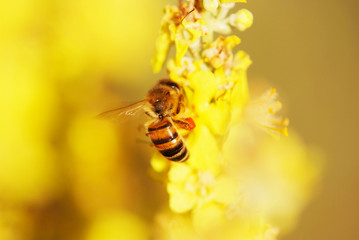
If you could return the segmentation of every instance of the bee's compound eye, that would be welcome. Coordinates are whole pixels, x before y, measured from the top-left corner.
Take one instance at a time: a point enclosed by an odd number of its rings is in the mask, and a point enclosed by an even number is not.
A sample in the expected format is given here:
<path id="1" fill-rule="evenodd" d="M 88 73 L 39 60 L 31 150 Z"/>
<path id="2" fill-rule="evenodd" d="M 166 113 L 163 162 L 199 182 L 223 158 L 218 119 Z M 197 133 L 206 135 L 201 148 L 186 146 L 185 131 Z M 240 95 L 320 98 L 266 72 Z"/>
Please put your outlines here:
<path id="1" fill-rule="evenodd" d="M 179 89 L 179 85 L 175 82 L 170 80 L 168 81 L 167 81 L 164 83 L 168 86 L 169 86 L 174 89 Z"/>

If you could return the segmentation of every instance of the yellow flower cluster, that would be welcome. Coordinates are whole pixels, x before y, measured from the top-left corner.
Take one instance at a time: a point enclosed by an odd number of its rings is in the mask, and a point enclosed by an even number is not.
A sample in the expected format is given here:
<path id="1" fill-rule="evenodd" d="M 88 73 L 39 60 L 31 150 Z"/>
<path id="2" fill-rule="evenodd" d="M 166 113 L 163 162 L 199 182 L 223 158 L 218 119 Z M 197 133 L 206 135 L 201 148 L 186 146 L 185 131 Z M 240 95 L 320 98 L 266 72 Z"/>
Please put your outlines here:
<path id="1" fill-rule="evenodd" d="M 292 199 L 292 206 L 285 200 L 286 210 L 280 208 L 281 200 L 276 207 L 274 202 L 280 198 L 291 197 L 291 193 L 282 192 L 281 184 L 291 188 L 306 199 L 309 194 L 296 188 L 305 181 L 308 192 L 318 173 L 314 170 L 307 176 L 302 179 L 287 179 L 286 168 L 281 165 L 284 159 L 292 162 L 290 167 L 302 169 L 311 168 L 310 163 L 306 161 L 303 151 L 296 139 L 279 143 L 252 130 L 247 122 L 252 122 L 271 133 L 280 133 L 287 135 L 288 119 L 281 119 L 274 114 L 281 108 L 274 88 L 257 101 L 250 101 L 248 90 L 246 72 L 251 63 L 249 56 L 243 50 L 233 54 L 233 48 L 242 41 L 235 35 L 223 36 L 219 34 L 230 34 L 233 27 L 242 31 L 252 25 L 253 17 L 249 10 L 243 9 L 229 15 L 230 10 L 235 6 L 234 1 L 200 1 L 189 0 L 180 2 L 179 6 L 167 6 L 156 46 L 157 52 L 152 62 L 154 71 L 158 72 L 164 63 L 170 45 L 175 44 L 176 56 L 168 60 L 167 69 L 171 78 L 182 84 L 197 126 L 189 135 L 187 142 L 190 153 L 190 159 L 184 163 L 170 163 L 156 153 L 151 161 L 153 169 L 158 172 L 168 172 L 167 189 L 169 196 L 169 207 L 173 214 L 165 213 L 158 215 L 159 239 L 274 239 L 280 229 L 284 232 L 293 225 L 294 220 L 305 201 Z M 276 155 L 270 148 L 277 148 L 282 144 L 287 144 L 299 153 L 292 158 L 286 147 Z M 269 148 L 263 150 L 261 144 Z M 263 162 L 265 166 L 257 166 Z M 278 171 L 276 176 L 272 171 Z"/>
<path id="2" fill-rule="evenodd" d="M 130 81 L 148 80 L 148 74 L 138 70 L 139 66 L 148 65 L 152 54 L 143 39 L 152 39 L 152 25 L 157 25 L 155 17 L 143 18 L 151 12 L 156 12 L 158 5 L 149 0 L 129 1 L 107 0 L 100 1 L 72 0 L 53 1 L 39 0 L 2 1 L 0 13 L 0 103 L 2 114 L 0 123 L 0 240 L 55 239 L 86 239 L 91 240 L 128 239 L 135 240 L 156 239 L 274 239 L 278 233 L 285 233 L 293 228 L 302 209 L 310 199 L 319 174 L 318 156 L 308 149 L 293 132 L 277 141 L 256 128 L 265 130 L 275 136 L 286 135 L 288 120 L 275 117 L 281 106 L 273 89 L 254 102 L 249 97 L 246 72 L 251 63 L 249 55 L 241 50 L 233 52 L 240 42 L 239 37 L 229 35 L 233 29 L 240 32 L 252 25 L 253 16 L 247 9 L 234 9 L 236 1 L 244 4 L 245 0 L 183 0 L 176 6 L 166 6 L 159 36 L 156 42 L 156 54 L 152 60 L 153 70 L 158 73 L 165 65 L 170 77 L 183 86 L 189 105 L 188 112 L 198 126 L 192 131 L 184 133 L 190 154 L 188 162 L 176 164 L 164 159 L 158 152 L 151 158 L 152 174 L 163 182 L 168 193 L 146 174 L 150 147 L 135 143 L 137 123 L 127 122 L 123 127 L 92 118 L 110 101 L 118 103 L 119 98 L 102 90 L 109 80 L 128 87 Z M 175 47 L 175 55 L 168 58 L 171 46 Z"/>

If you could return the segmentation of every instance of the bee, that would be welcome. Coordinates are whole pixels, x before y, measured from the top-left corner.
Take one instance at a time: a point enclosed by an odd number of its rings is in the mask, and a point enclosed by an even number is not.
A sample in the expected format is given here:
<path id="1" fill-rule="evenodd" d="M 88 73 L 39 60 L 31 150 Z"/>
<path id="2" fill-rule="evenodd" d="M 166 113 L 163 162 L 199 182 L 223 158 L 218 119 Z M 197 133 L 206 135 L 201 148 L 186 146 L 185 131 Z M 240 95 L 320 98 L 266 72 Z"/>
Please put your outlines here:
<path id="1" fill-rule="evenodd" d="M 183 162 L 187 160 L 189 156 L 189 152 L 184 140 L 180 134 L 179 129 L 191 130 L 195 128 L 195 124 L 192 118 L 184 118 L 185 108 L 185 102 L 183 89 L 175 82 L 169 79 L 162 79 L 151 89 L 147 93 L 146 99 L 138 102 L 126 107 L 113 109 L 102 113 L 97 116 L 108 119 L 119 120 L 134 116 L 138 112 L 143 109 L 145 113 L 150 119 L 145 125 L 146 130 L 146 134 L 151 140 L 154 146 L 163 156 L 169 160 L 177 162 Z"/>

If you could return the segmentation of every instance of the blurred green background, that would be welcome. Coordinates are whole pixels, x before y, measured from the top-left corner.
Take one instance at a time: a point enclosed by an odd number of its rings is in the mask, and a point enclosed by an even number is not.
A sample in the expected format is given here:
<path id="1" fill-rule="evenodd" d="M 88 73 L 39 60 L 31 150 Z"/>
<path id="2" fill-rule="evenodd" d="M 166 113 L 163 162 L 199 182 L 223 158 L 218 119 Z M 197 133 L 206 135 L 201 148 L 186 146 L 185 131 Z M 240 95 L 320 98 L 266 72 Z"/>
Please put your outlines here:
<path id="1" fill-rule="evenodd" d="M 150 65 L 164 5 L 178 1 L 155 0 L 127 1 L 122 0 L 88 1 L 48 1 L 42 0 L 30 1 L 22 0 L 14 2 L 0 1 L 0 105 L 2 109 L 1 131 L 0 208 L 0 236 L 11 236 L 15 239 L 47 239 L 54 236 L 64 239 L 71 235 L 73 239 L 84 234 L 82 230 L 84 223 L 91 222 L 87 235 L 89 239 L 101 239 L 102 222 L 118 225 L 124 219 L 130 219 L 129 226 L 141 233 L 144 224 L 134 216 L 123 213 L 121 209 L 144 213 L 143 219 L 150 219 L 152 209 L 146 212 L 145 205 L 158 206 L 157 202 L 166 198 L 157 183 L 149 183 L 145 186 L 148 162 L 151 151 L 148 147 L 129 144 L 139 138 L 131 129 L 138 127 L 140 120 L 121 130 L 119 140 L 110 127 L 87 122 L 86 118 L 108 108 L 125 105 L 143 98 L 150 87 L 165 74 L 153 75 Z M 243 42 L 239 47 L 249 53 L 253 61 L 248 73 L 249 86 L 270 86 L 278 89 L 285 111 L 291 121 L 290 128 L 296 129 L 308 145 L 318 148 L 326 156 L 326 166 L 321 187 L 314 199 L 304 212 L 295 231 L 281 238 L 285 240 L 314 239 L 359 239 L 357 228 L 359 194 L 357 190 L 359 182 L 359 128 L 358 83 L 359 1 L 287 1 L 283 0 L 263 1 L 249 0 L 247 4 L 240 4 L 254 13 L 254 26 L 239 35 Z M 109 207 L 117 210 L 117 215 L 108 217 L 103 221 L 97 216 Z M 92 141 L 99 136 L 104 138 L 107 144 L 96 146 Z M 145 196 L 154 192 L 159 196 L 148 203 Z M 127 155 L 131 152 L 136 152 L 136 158 L 143 160 L 134 162 Z M 125 160 L 120 164 L 115 161 L 119 156 Z M 9 233 L 7 229 L 17 229 L 17 234 Z M 94 152 L 86 156 L 86 148 Z M 130 189 L 133 194 L 124 196 Z"/>

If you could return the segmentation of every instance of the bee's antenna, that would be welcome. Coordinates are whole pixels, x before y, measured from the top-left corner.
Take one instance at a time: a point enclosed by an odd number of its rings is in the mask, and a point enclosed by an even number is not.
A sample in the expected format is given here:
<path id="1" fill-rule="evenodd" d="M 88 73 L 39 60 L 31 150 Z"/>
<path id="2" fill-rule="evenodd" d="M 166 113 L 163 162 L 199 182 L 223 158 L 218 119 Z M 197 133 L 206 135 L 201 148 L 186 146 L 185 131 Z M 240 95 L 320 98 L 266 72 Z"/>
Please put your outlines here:
<path id="1" fill-rule="evenodd" d="M 182 24 L 183 20 L 190 14 L 197 9 L 195 8 L 192 9 L 192 10 L 187 13 L 186 14 L 182 19 L 181 18 L 180 24 Z"/>

